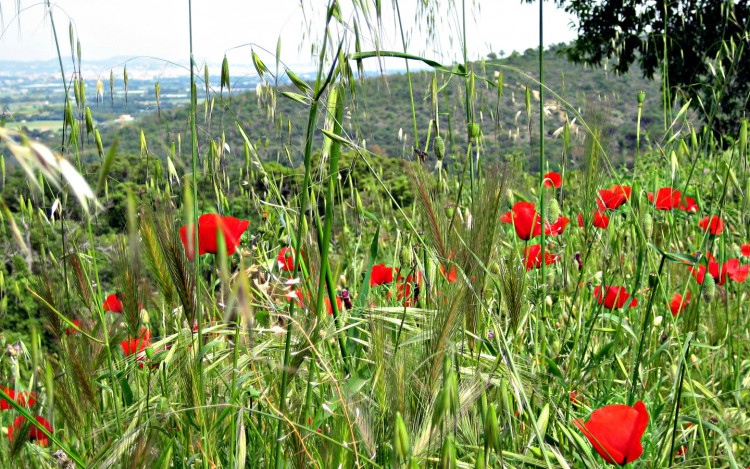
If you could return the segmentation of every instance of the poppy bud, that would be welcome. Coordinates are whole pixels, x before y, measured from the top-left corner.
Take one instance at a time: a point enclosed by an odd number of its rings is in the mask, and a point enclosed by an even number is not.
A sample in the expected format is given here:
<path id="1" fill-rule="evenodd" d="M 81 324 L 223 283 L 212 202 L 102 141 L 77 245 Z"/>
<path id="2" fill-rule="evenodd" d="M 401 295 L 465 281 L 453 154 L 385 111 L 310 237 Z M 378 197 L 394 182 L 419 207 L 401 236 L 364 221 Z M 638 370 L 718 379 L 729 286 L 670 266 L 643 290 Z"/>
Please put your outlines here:
<path id="1" fill-rule="evenodd" d="M 433 146 L 436 158 L 438 161 L 442 161 L 444 159 L 445 149 L 445 144 L 443 140 L 440 136 L 434 138 Z"/>
<path id="2" fill-rule="evenodd" d="M 705 275 L 704 279 L 703 284 L 702 296 L 705 301 L 710 303 L 715 296 L 716 292 L 716 287 L 715 280 L 712 275 Z"/>
<path id="3" fill-rule="evenodd" d="M 468 133 L 470 140 L 474 140 L 478 138 L 481 132 L 481 129 L 479 124 L 475 122 L 473 122 L 468 124 Z"/>
<path id="4" fill-rule="evenodd" d="M 515 200 L 515 196 L 512 190 L 510 188 L 506 190 L 506 197 L 508 201 L 510 204 L 514 204 Z"/>
<path id="5" fill-rule="evenodd" d="M 651 274 L 650 273 L 648 283 L 649 281 L 649 287 L 653 289 L 657 287 L 659 283 L 659 276 L 655 274 Z"/>
<path id="6" fill-rule="evenodd" d="M 560 208 L 559 204 L 557 200 L 553 198 L 548 202 L 547 207 L 547 220 L 551 220 L 556 221 L 560 216 Z"/>
<path id="7" fill-rule="evenodd" d="M 446 207 L 445 212 L 447 217 L 452 219 L 455 213 L 455 209 L 452 207 Z"/>
<path id="8" fill-rule="evenodd" d="M 646 238 L 651 238 L 653 234 L 653 219 L 649 213 L 645 213 L 643 217 L 642 224 L 644 234 Z"/>
<path id="9" fill-rule="evenodd" d="M 400 257 L 399 257 L 402 268 L 404 266 L 411 266 L 412 264 L 412 250 L 407 246 L 403 246 L 400 252 Z"/>

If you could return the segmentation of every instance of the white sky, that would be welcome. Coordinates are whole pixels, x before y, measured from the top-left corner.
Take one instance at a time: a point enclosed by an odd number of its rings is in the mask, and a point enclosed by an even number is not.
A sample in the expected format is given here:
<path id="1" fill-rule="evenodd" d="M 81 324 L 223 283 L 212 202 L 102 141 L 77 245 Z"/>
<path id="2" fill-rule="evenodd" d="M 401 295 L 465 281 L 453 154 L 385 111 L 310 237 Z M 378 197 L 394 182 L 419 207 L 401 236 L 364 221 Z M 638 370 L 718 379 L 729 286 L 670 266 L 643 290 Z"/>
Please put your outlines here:
<path id="1" fill-rule="evenodd" d="M 299 0 L 193 0 L 193 40 L 196 62 L 220 63 L 226 52 L 231 66 L 240 63 L 251 64 L 249 43 L 262 55 L 261 47 L 271 52 L 261 57 L 271 65 L 277 41 L 281 36 L 281 58 L 289 66 L 311 64 L 311 40 L 321 36 L 324 24 L 325 2 L 321 0 L 303 0 L 304 12 Z M 104 59 L 116 56 L 150 56 L 186 64 L 189 57 L 188 0 L 165 0 L 58 0 L 51 3 L 63 58 L 70 57 L 68 29 L 71 20 L 82 45 L 83 59 Z M 521 0 L 466 0 L 469 59 L 481 58 L 491 51 L 523 51 L 538 44 L 538 4 L 521 4 Z M 51 25 L 43 0 L 0 0 L 2 31 L 0 35 L 0 60 L 38 60 L 56 57 Z M 444 12 L 438 15 L 439 46 L 427 47 L 425 17 L 415 17 L 415 8 L 423 0 L 400 0 L 404 28 L 409 36 L 408 52 L 449 63 L 460 58 L 460 38 L 454 35 L 462 30 L 459 15 L 447 13 L 449 4 L 462 5 L 459 0 L 439 0 Z M 545 2 L 545 45 L 569 41 L 575 37 L 570 16 Z M 393 1 L 383 0 L 383 28 L 380 34 L 382 50 L 403 50 L 393 17 Z M 361 45 L 364 50 L 374 50 L 373 42 Z M 352 0 L 341 0 L 342 9 L 346 10 Z M 345 10 L 344 17 L 351 18 Z"/>

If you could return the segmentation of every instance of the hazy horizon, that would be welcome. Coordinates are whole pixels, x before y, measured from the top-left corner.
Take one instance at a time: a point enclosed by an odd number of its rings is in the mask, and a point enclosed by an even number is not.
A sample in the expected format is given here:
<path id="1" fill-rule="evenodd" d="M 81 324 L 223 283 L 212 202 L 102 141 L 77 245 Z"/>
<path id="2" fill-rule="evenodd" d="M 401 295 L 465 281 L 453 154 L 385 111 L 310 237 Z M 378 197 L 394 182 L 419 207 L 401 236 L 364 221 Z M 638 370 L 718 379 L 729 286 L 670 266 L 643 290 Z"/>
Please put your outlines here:
<path id="1" fill-rule="evenodd" d="M 118 2 L 87 2 L 83 0 L 58 0 L 51 7 L 63 59 L 71 55 L 67 28 L 72 23 L 76 37 L 81 43 L 83 61 L 149 57 L 182 65 L 189 60 L 188 3 L 169 0 L 154 2 L 135 0 L 118 9 Z M 254 6 L 255 2 L 234 2 L 230 0 L 216 0 L 209 6 L 204 2 L 193 2 L 193 44 L 196 63 L 218 64 L 225 54 L 232 65 L 246 62 L 251 66 L 250 51 L 251 47 L 271 64 L 279 38 L 281 42 L 281 60 L 288 65 L 304 66 L 315 63 L 312 50 L 324 22 L 325 9 L 316 3 L 314 7 L 296 0 L 276 0 L 274 9 Z M 519 0 L 481 2 L 471 7 L 467 14 L 467 46 L 470 60 L 480 59 L 491 53 L 519 51 L 538 46 L 538 4 L 521 4 Z M 44 5 L 26 0 L 20 0 L 20 11 L 13 5 L 2 10 L 3 29 L 0 35 L 0 60 L 39 62 L 57 59 L 51 24 Z M 410 49 L 419 43 L 425 57 L 451 62 L 461 58 L 460 38 L 451 34 L 463 20 L 455 15 L 438 15 L 435 27 L 439 37 L 438 45 L 428 49 L 426 35 L 420 24 L 414 22 L 416 2 L 401 2 L 401 12 Z M 574 39 L 576 34 L 570 29 L 571 17 L 552 5 L 545 4 L 545 46 Z M 401 39 L 396 33 L 397 23 L 388 8 L 384 8 L 379 37 L 381 50 L 402 50 Z M 364 50 L 376 48 L 373 39 L 368 36 L 369 43 L 361 44 Z M 377 62 L 371 61 L 365 65 L 377 69 Z"/>

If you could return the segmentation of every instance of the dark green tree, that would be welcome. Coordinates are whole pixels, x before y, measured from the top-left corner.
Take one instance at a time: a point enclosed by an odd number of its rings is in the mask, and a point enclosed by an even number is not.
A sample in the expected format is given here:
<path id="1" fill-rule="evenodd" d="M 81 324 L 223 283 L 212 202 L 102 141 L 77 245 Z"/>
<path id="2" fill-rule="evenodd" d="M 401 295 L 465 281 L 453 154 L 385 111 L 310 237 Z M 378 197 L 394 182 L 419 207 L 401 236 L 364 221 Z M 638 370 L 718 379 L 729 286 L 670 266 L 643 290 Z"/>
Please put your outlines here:
<path id="1" fill-rule="evenodd" d="M 578 37 L 566 51 L 567 56 L 575 62 L 599 66 L 611 60 L 617 73 L 625 73 L 633 63 L 637 62 L 644 76 L 652 80 L 657 73 L 668 86 L 665 90 L 670 104 L 679 96 L 695 100 L 705 113 L 705 121 L 718 133 L 734 135 L 741 118 L 745 117 L 750 93 L 750 0 L 555 0 L 559 7 L 578 18 Z"/>

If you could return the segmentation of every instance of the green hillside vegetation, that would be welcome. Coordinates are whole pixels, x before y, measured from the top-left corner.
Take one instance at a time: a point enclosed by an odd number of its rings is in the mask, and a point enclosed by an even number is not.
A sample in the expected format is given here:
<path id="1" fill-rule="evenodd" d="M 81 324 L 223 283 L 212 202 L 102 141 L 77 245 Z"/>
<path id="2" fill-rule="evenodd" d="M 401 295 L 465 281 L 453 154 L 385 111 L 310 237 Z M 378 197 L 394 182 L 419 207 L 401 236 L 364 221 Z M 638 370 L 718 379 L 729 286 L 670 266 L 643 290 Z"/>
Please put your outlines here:
<path id="1" fill-rule="evenodd" d="M 594 69 L 572 64 L 559 54 L 564 45 L 550 47 L 546 57 L 546 81 L 548 87 L 586 119 L 594 112 L 607 118 L 598 123 L 608 137 L 607 148 L 614 165 L 630 162 L 635 148 L 636 94 L 641 90 L 647 92 L 642 121 L 644 145 L 662 139 L 664 125 L 660 112 L 661 96 L 658 83 L 642 79 L 636 69 L 624 77 L 600 68 Z M 533 80 L 536 74 L 521 72 L 535 69 L 538 58 L 537 49 L 528 49 L 522 54 L 515 52 L 506 58 L 473 63 L 471 67 L 476 75 L 476 112 L 484 136 L 482 158 L 491 161 L 518 159 L 529 162 L 526 169 L 535 170 L 538 133 L 537 127 L 538 86 Z M 232 118 L 236 115 L 263 160 L 294 167 L 301 162 L 306 109 L 304 105 L 283 96 L 276 90 L 265 88 L 260 97 L 254 93 L 232 94 L 215 90 L 211 100 L 202 102 L 203 118 L 200 122 L 202 135 L 223 135 L 235 162 L 244 144 Z M 352 141 L 359 142 L 376 155 L 413 159 L 414 138 L 408 79 L 405 75 L 386 75 L 358 81 L 352 106 L 347 109 L 345 130 Z M 430 120 L 437 116 L 442 136 L 446 136 L 447 154 L 461 158 L 466 144 L 465 94 L 463 82 L 440 72 L 423 71 L 412 74 L 417 129 L 428 129 Z M 183 107 L 152 114 L 122 128 L 111 128 L 103 132 L 104 142 L 118 137 L 121 151 L 137 154 L 142 150 L 140 132 L 144 132 L 149 150 L 164 159 L 181 136 L 182 154 L 189 154 L 187 110 Z M 551 155 L 561 155 L 562 144 L 556 133 L 565 123 L 565 116 L 575 115 L 562 101 L 547 92 L 545 105 L 548 111 L 546 128 L 547 144 Z M 430 88 L 434 77 L 438 87 L 439 115 L 433 117 Z M 580 118 L 571 124 L 572 134 L 581 140 L 583 136 Z M 418 147 L 430 150 L 425 130 L 420 130 Z M 530 121 L 526 109 L 526 88 L 530 88 L 531 108 Z M 208 153 L 210 143 L 199 139 L 202 156 Z M 502 92 L 484 81 L 502 84 Z M 185 158 L 175 158 L 176 165 Z"/>

